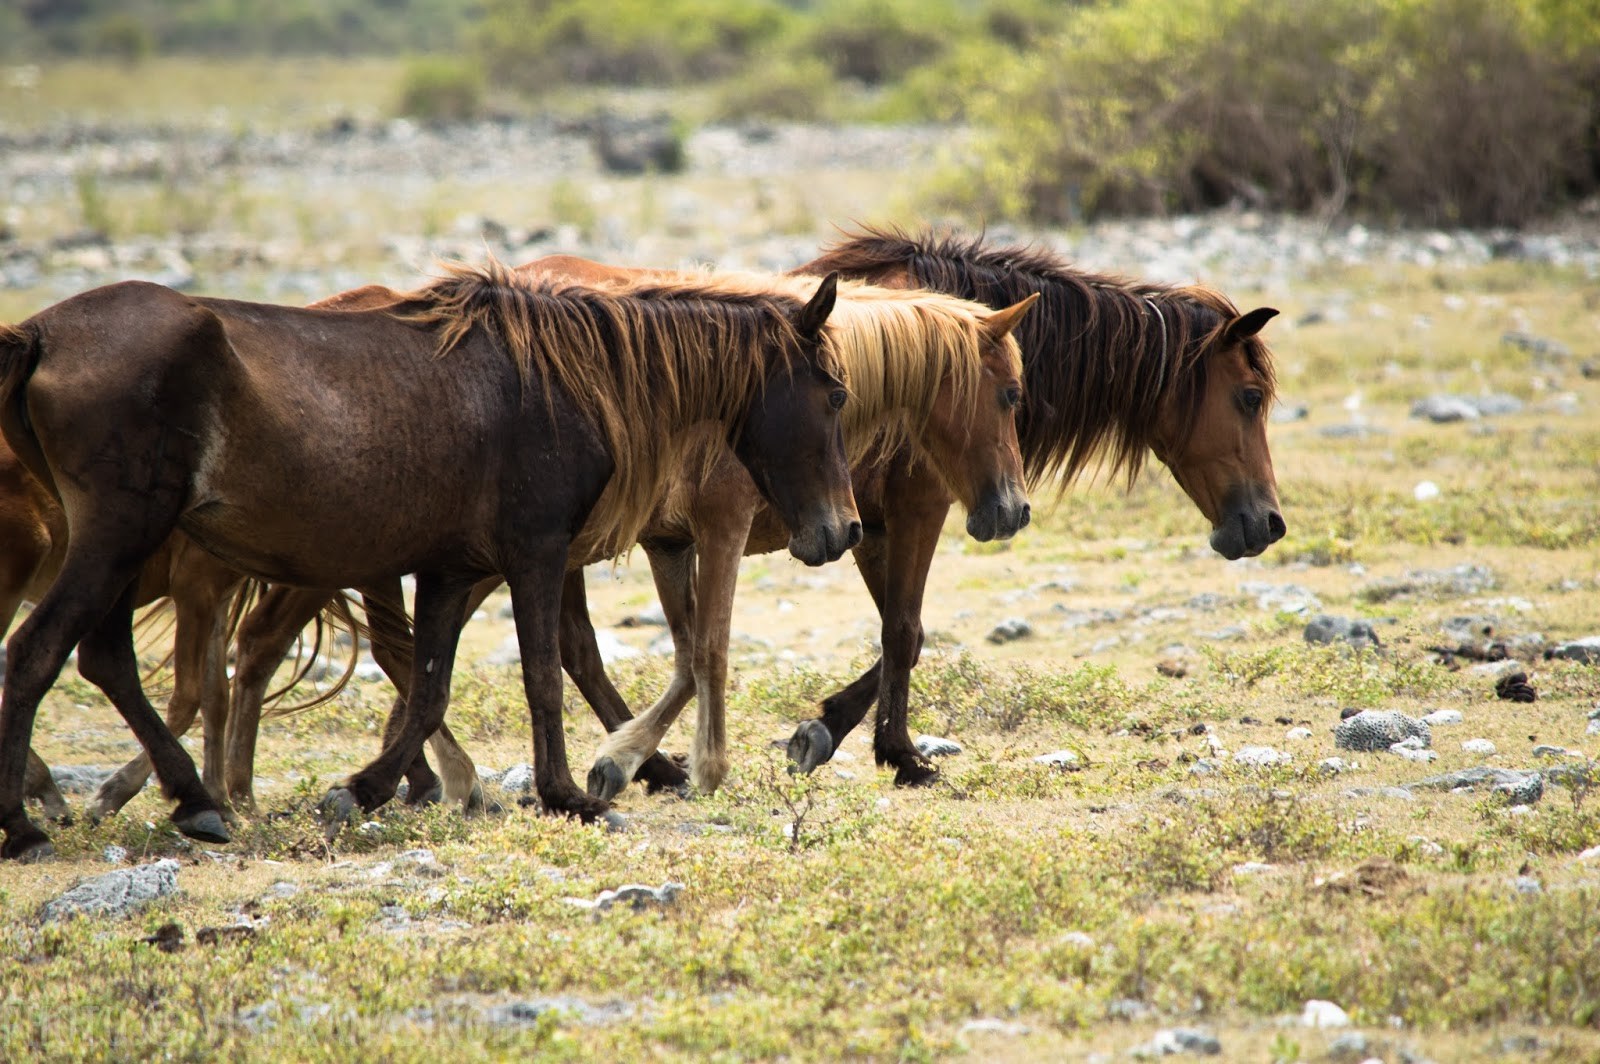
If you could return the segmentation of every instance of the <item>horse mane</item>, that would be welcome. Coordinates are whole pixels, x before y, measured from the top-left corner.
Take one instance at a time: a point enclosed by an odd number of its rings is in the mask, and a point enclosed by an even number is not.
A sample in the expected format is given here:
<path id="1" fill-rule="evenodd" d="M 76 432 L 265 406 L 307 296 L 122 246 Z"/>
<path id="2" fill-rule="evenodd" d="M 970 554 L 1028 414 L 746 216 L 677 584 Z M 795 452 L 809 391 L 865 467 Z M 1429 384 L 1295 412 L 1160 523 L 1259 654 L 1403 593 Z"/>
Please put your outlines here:
<path id="1" fill-rule="evenodd" d="M 513 362 L 524 391 L 538 377 L 548 405 L 552 403 L 552 383 L 565 391 L 605 442 L 615 466 L 612 476 L 585 527 L 584 538 L 614 556 L 630 548 L 649 518 L 661 484 L 676 458 L 679 430 L 696 421 L 735 422 L 743 416 L 773 370 L 793 371 L 801 343 L 793 323 L 799 301 L 771 293 L 757 295 L 737 288 L 661 281 L 620 290 L 599 290 L 522 274 L 492 258 L 480 265 L 445 263 L 437 280 L 404 295 L 392 312 L 406 320 L 439 330 L 437 357 L 445 357 L 478 328 Z M 844 373 L 824 349 L 820 368 L 839 377 Z"/>
<path id="2" fill-rule="evenodd" d="M 1205 391 L 1207 357 L 1238 310 L 1228 298 L 1211 287 L 1155 284 L 1076 269 L 1055 253 L 1038 247 L 988 246 L 979 237 L 871 228 L 845 236 L 804 269 L 879 280 L 902 270 L 912 283 L 1001 308 L 1037 292 L 1041 300 L 1022 320 L 1015 333 L 1024 354 L 1027 396 L 1019 416 L 1019 438 L 1030 487 L 1056 475 L 1063 491 L 1090 465 L 1102 460 L 1109 475 L 1135 480 L 1158 430 L 1163 407 L 1172 399 L 1180 419 L 1175 438 L 1188 438 Z M 1261 380 L 1269 404 L 1276 390 L 1270 351 L 1253 336 L 1242 344 L 1244 356 Z"/>

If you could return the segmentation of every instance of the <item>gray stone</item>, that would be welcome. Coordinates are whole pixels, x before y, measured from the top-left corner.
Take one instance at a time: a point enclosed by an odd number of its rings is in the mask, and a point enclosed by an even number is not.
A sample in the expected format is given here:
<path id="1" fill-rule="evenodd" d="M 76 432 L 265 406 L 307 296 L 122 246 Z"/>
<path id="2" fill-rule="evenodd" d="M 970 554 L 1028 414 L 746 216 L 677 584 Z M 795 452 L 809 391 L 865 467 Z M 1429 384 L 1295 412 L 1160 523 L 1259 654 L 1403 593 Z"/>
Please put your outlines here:
<path id="1" fill-rule="evenodd" d="M 1539 744 L 1534 746 L 1531 752 L 1535 758 L 1562 758 L 1576 753 L 1564 747 L 1547 744 Z M 1582 756 L 1581 752 L 1576 752 L 1578 756 Z"/>
<path id="2" fill-rule="evenodd" d="M 1480 414 L 1475 404 L 1461 397 L 1446 395 L 1434 395 L 1416 401 L 1411 407 L 1410 417 L 1424 419 L 1436 423 L 1449 423 L 1466 420 L 1476 420 Z"/>
<path id="3" fill-rule="evenodd" d="M 114 773 L 115 769 L 90 766 L 52 766 L 50 772 L 57 787 L 65 794 L 92 794 Z"/>
<path id="4" fill-rule="evenodd" d="M 526 763 L 517 763 L 507 768 L 501 776 L 499 781 L 502 788 L 507 791 L 515 793 L 531 793 L 534 781 L 532 765 Z"/>
<path id="5" fill-rule="evenodd" d="M 1132 1022 L 1138 1022 L 1152 1017 L 1156 1014 L 1156 1010 L 1145 1002 L 1130 998 L 1119 998 L 1107 1003 L 1107 1018 L 1126 1020 Z"/>
<path id="6" fill-rule="evenodd" d="M 955 741 L 945 738 L 928 735 L 920 735 L 915 740 L 915 746 L 919 754 L 927 758 L 953 756 L 962 753 L 963 748 Z"/>
<path id="7" fill-rule="evenodd" d="M 685 887 L 682 883 L 667 881 L 660 888 L 639 884 L 630 884 L 602 892 L 593 900 L 569 897 L 562 900 L 577 907 L 602 912 L 618 905 L 627 905 L 639 911 L 651 905 L 666 906 L 672 905 Z"/>
<path id="8" fill-rule="evenodd" d="M 1239 748 L 1232 755 L 1232 759 L 1237 763 L 1252 767 L 1270 767 L 1292 763 L 1292 756 L 1268 746 L 1252 745 Z"/>
<path id="9" fill-rule="evenodd" d="M 1459 710 L 1449 709 L 1441 709 L 1428 714 L 1421 718 L 1423 722 L 1432 727 L 1443 725 L 1460 725 L 1464 719 L 1462 714 Z"/>
<path id="10" fill-rule="evenodd" d="M 1403 801 L 1413 801 L 1416 797 L 1404 787 L 1384 786 L 1382 787 L 1358 787 L 1348 789 L 1341 793 L 1343 797 L 1352 798 L 1377 797 Z"/>
<path id="11" fill-rule="evenodd" d="M 1318 429 L 1318 433 L 1321 437 L 1331 439 L 1365 439 L 1375 437 L 1387 436 L 1389 430 L 1362 422 L 1351 422 L 1347 423 L 1324 426 Z"/>
<path id="12" fill-rule="evenodd" d="M 1081 758 L 1074 750 L 1064 749 L 1031 758 L 1035 762 L 1061 768 L 1076 768 L 1081 766 Z"/>
<path id="13" fill-rule="evenodd" d="M 1323 1000 L 1312 999 L 1306 1002 L 1300 1019 L 1301 1026 L 1323 1029 L 1348 1027 L 1351 1021 L 1347 1013 L 1335 1003 Z"/>
<path id="14" fill-rule="evenodd" d="M 484 1013 L 484 1018 L 490 1025 L 502 1027 L 520 1027 L 538 1024 L 545 1016 L 554 1014 L 560 1019 L 572 1019 L 585 1026 L 598 1026 L 629 1018 L 635 1011 L 633 1006 L 626 1002 L 616 1002 L 595 1006 L 571 995 L 512 1002 L 489 1007 Z"/>
<path id="15" fill-rule="evenodd" d="M 1475 738 L 1460 742 L 1461 748 L 1464 752 L 1480 755 L 1493 755 L 1496 751 L 1496 746 L 1492 741 L 1481 738 Z"/>
<path id="16" fill-rule="evenodd" d="M 124 915 L 158 898 L 174 893 L 177 889 L 178 861 L 163 859 L 152 863 L 114 871 L 86 880 L 44 905 L 41 911 L 41 918 L 47 922 L 82 914 Z"/>
<path id="17" fill-rule="evenodd" d="M 1545 779 L 1538 773 L 1480 766 L 1428 777 L 1406 786 L 1440 790 L 1472 790 L 1487 789 L 1514 804 L 1530 804 L 1537 801 L 1543 794 Z"/>
<path id="18" fill-rule="evenodd" d="M 1490 417 L 1516 414 L 1524 408 L 1522 400 L 1504 393 L 1488 393 L 1488 394 L 1472 397 L 1468 399 L 1476 408 L 1481 417 Z"/>
<path id="19" fill-rule="evenodd" d="M 1130 1055 L 1139 1058 L 1150 1058 L 1187 1053 L 1197 1055 L 1220 1055 L 1222 1048 L 1219 1039 L 1209 1031 L 1193 1028 L 1159 1029 L 1149 1042 L 1130 1050 Z"/>
<path id="20" fill-rule="evenodd" d="M 1033 633 L 1032 625 L 1024 618 L 1008 618 L 993 628 L 986 637 L 990 643 L 1001 644 L 1030 637 Z"/>
<path id="21" fill-rule="evenodd" d="M 1513 885 L 1516 892 L 1524 894 L 1540 894 L 1544 893 L 1542 883 L 1537 878 L 1525 875 L 1516 877 Z"/>
<path id="22" fill-rule="evenodd" d="M 959 1030 L 959 1034 L 994 1034 L 1008 1036 L 1023 1036 L 1029 1034 L 1031 1029 L 1027 1025 L 992 1017 L 987 1017 L 966 1021 Z"/>
<path id="23" fill-rule="evenodd" d="M 1324 645 L 1342 643 L 1358 648 L 1377 647 L 1381 645 L 1377 635 L 1370 622 L 1359 619 L 1351 619 L 1327 615 L 1317 615 L 1307 625 L 1303 633 L 1305 642 Z"/>
<path id="24" fill-rule="evenodd" d="M 1327 1051 L 1330 1058 L 1337 1061 L 1359 1061 L 1367 1059 L 1369 1055 L 1369 1040 L 1362 1032 L 1350 1031 L 1330 1041 Z"/>
<path id="25" fill-rule="evenodd" d="M 1414 737 L 1423 740 L 1425 745 L 1431 745 L 1431 731 L 1426 723 L 1397 712 L 1368 710 L 1345 719 L 1335 728 L 1335 743 L 1338 748 L 1359 751 L 1385 751 L 1403 740 Z"/>
<path id="26" fill-rule="evenodd" d="M 124 847 L 117 845 L 107 845 L 102 852 L 102 859 L 108 864 L 122 864 L 127 862 L 129 856 L 128 852 Z"/>
<path id="27" fill-rule="evenodd" d="M 1545 651 L 1545 658 L 1565 660 L 1588 664 L 1600 664 L 1600 634 L 1560 643 Z"/>
<path id="28" fill-rule="evenodd" d="M 1340 774 L 1348 770 L 1350 766 L 1340 757 L 1328 757 L 1319 761 L 1315 767 L 1318 772 L 1325 775 L 1335 775 Z"/>

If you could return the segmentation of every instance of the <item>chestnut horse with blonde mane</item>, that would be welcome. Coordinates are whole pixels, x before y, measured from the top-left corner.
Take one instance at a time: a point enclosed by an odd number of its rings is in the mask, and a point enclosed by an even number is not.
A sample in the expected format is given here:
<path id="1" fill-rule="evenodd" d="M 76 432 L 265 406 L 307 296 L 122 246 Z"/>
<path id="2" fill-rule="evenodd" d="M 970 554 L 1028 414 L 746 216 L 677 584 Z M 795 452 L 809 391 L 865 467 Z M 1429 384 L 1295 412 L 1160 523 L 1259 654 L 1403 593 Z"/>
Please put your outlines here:
<path id="1" fill-rule="evenodd" d="M 835 558 L 859 538 L 838 416 L 847 394 L 823 337 L 835 285 L 827 278 L 809 301 L 690 285 L 638 287 L 625 295 L 526 281 L 496 264 L 456 270 L 384 311 L 330 312 L 193 297 L 138 281 L 92 290 L 0 331 L 0 430 L 33 476 L 63 504 L 69 538 L 59 577 L 10 640 L 0 719 L 0 857 L 28 859 L 50 852 L 49 839 L 28 818 L 21 802 L 34 713 L 75 644 L 81 673 L 104 690 L 149 753 L 182 832 L 211 842 L 228 840 L 219 805 L 202 786 L 191 760 L 143 696 L 132 638 L 134 583 L 142 565 L 179 529 L 234 568 L 259 579 L 315 587 L 378 587 L 408 572 L 418 576 L 409 720 L 374 762 L 329 795 L 324 810 L 335 819 L 382 804 L 443 718 L 463 611 L 474 584 L 499 573 L 511 586 L 532 727 L 538 793 L 547 809 L 595 819 L 609 807 L 575 787 L 567 767 L 560 715 L 559 592 L 570 553 L 614 550 L 646 522 L 683 430 L 707 421 L 719 423 L 792 529 L 791 551 L 811 564 Z"/>

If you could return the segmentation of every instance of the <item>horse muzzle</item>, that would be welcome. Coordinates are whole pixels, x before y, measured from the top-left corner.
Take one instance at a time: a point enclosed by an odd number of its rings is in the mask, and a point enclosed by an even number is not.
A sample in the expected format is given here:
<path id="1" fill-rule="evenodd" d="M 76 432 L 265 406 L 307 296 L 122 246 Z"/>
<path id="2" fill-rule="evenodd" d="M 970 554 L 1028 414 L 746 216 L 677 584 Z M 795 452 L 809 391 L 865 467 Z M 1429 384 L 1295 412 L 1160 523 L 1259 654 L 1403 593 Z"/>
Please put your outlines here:
<path id="1" fill-rule="evenodd" d="M 860 544 L 863 536 L 862 524 L 857 517 L 844 521 L 811 523 L 802 531 L 792 532 L 789 544 L 790 554 L 808 566 L 818 566 L 838 559 L 847 551 Z"/>
<path id="2" fill-rule="evenodd" d="M 992 493 L 969 513 L 966 524 L 968 535 L 981 542 L 1010 538 L 1029 524 L 1031 517 L 1031 506 L 1023 493 L 1009 486 L 1005 489 Z"/>
<path id="3" fill-rule="evenodd" d="M 1209 540 L 1212 549 L 1230 561 L 1259 555 L 1285 535 L 1286 525 L 1280 513 L 1273 508 L 1254 512 L 1239 510 L 1231 511 L 1224 522 L 1214 527 Z"/>

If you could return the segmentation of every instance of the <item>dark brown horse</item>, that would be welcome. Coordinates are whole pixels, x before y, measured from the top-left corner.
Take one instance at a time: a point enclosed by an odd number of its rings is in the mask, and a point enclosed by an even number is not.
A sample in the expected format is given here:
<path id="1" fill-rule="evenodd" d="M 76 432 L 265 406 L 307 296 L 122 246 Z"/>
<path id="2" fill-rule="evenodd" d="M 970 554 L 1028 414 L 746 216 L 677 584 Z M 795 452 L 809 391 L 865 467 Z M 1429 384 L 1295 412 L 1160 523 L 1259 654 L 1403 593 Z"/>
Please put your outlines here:
<path id="1" fill-rule="evenodd" d="M 1275 384 L 1269 352 L 1256 334 L 1276 312 L 1266 307 L 1243 314 L 1211 288 L 1152 285 L 1079 271 L 1049 253 L 1026 248 L 986 247 L 979 240 L 872 231 L 847 239 L 796 273 L 835 272 L 885 285 L 938 290 L 1000 308 L 1035 295 L 1041 301 L 1016 330 L 1024 354 L 1026 401 L 1019 416 L 1021 449 L 1032 486 L 1054 478 L 1061 492 L 1087 467 L 1100 460 L 1132 480 L 1153 452 L 1213 526 L 1211 546 L 1228 559 L 1258 554 L 1285 533 L 1264 426 Z M 854 557 L 882 616 L 882 658 L 848 687 L 824 700 L 822 718 L 803 723 L 788 744 L 789 756 L 806 772 L 829 760 L 838 744 L 878 701 L 874 746 L 877 762 L 895 768 L 897 784 L 927 783 L 936 772 L 916 751 L 907 728 L 909 677 L 922 648 L 921 604 L 929 566 L 952 499 L 947 488 L 905 447 L 855 467 L 852 483 L 867 532 Z M 680 661 L 694 624 L 688 572 L 652 555 L 652 566 Z M 562 646 L 564 657 L 598 662 L 598 651 Z M 590 774 L 590 790 L 607 794 L 611 784 Z M 563 633 L 583 631 L 574 619 L 565 620 Z M 575 677 L 582 688 L 598 681 Z"/>
<path id="2" fill-rule="evenodd" d="M 511 588 L 533 730 L 536 786 L 547 809 L 595 819 L 608 807 L 575 787 L 567 766 L 560 714 L 559 593 L 570 553 L 614 552 L 643 526 L 683 429 L 708 421 L 723 425 L 755 477 L 794 530 L 790 551 L 813 565 L 837 556 L 860 539 L 837 414 L 847 395 L 821 340 L 835 290 L 830 278 L 809 302 L 694 286 L 662 286 L 621 295 L 527 283 L 496 263 L 482 269 L 459 268 L 387 311 L 335 312 L 196 298 L 135 281 L 75 296 L 5 331 L 0 343 L 0 430 L 34 476 L 63 504 L 70 536 L 60 575 L 10 641 L 0 724 L 0 857 L 25 858 L 49 852 L 49 841 L 22 809 L 24 773 L 36 707 L 76 644 L 81 674 L 103 689 L 150 754 L 180 830 L 198 839 L 227 840 L 220 808 L 142 693 L 132 639 L 133 585 L 140 568 L 177 528 L 232 567 L 258 578 L 311 587 L 367 587 L 416 573 L 416 622 L 409 719 L 377 759 L 328 797 L 334 816 L 381 805 L 442 721 L 464 607 L 475 583 L 500 573 Z"/>
<path id="3" fill-rule="evenodd" d="M 928 468 L 970 510 L 973 533 L 983 539 L 1010 536 L 1029 519 L 1013 413 L 1020 397 L 1021 355 L 1009 334 L 1033 300 L 998 312 L 942 294 L 853 285 L 842 287 L 828 334 L 851 378 L 853 397 L 846 420 L 846 443 L 855 455 L 907 444 L 924 455 Z M 766 506 L 751 477 L 715 434 L 701 433 L 675 468 L 640 538 L 658 574 L 683 568 L 694 573 L 695 634 L 685 636 L 670 690 L 636 722 L 604 673 L 587 614 L 581 574 L 569 574 L 563 598 L 562 662 L 611 734 L 591 774 L 591 790 L 609 799 L 632 777 L 658 788 L 682 783 L 682 770 L 654 753 L 662 733 L 692 696 L 698 696 L 702 719 L 690 765 L 696 787 L 714 791 L 727 767 L 723 724 L 727 637 L 735 579 L 740 554 L 775 550 L 790 536 L 782 518 Z M 250 778 L 263 675 L 240 684 L 230 725 L 228 780 L 235 800 L 243 803 Z M 593 284 L 685 283 L 697 275 L 618 269 L 562 255 L 521 266 L 523 274 L 565 277 Z M 241 678 L 260 645 L 282 647 L 319 603 L 308 597 L 295 612 L 281 590 L 276 631 L 245 624 L 252 645 L 247 656 L 241 639 Z M 784 291 L 803 298 L 815 288 L 815 279 L 751 277 L 712 275 L 719 286 L 744 285 L 756 292 Z M 325 299 L 319 306 L 353 309 L 391 304 L 397 295 L 379 285 Z M 470 771 L 470 759 L 458 748 L 445 769 L 445 794 L 464 791 L 461 766 Z M 476 590 L 469 610 L 499 584 L 491 580 Z"/>

